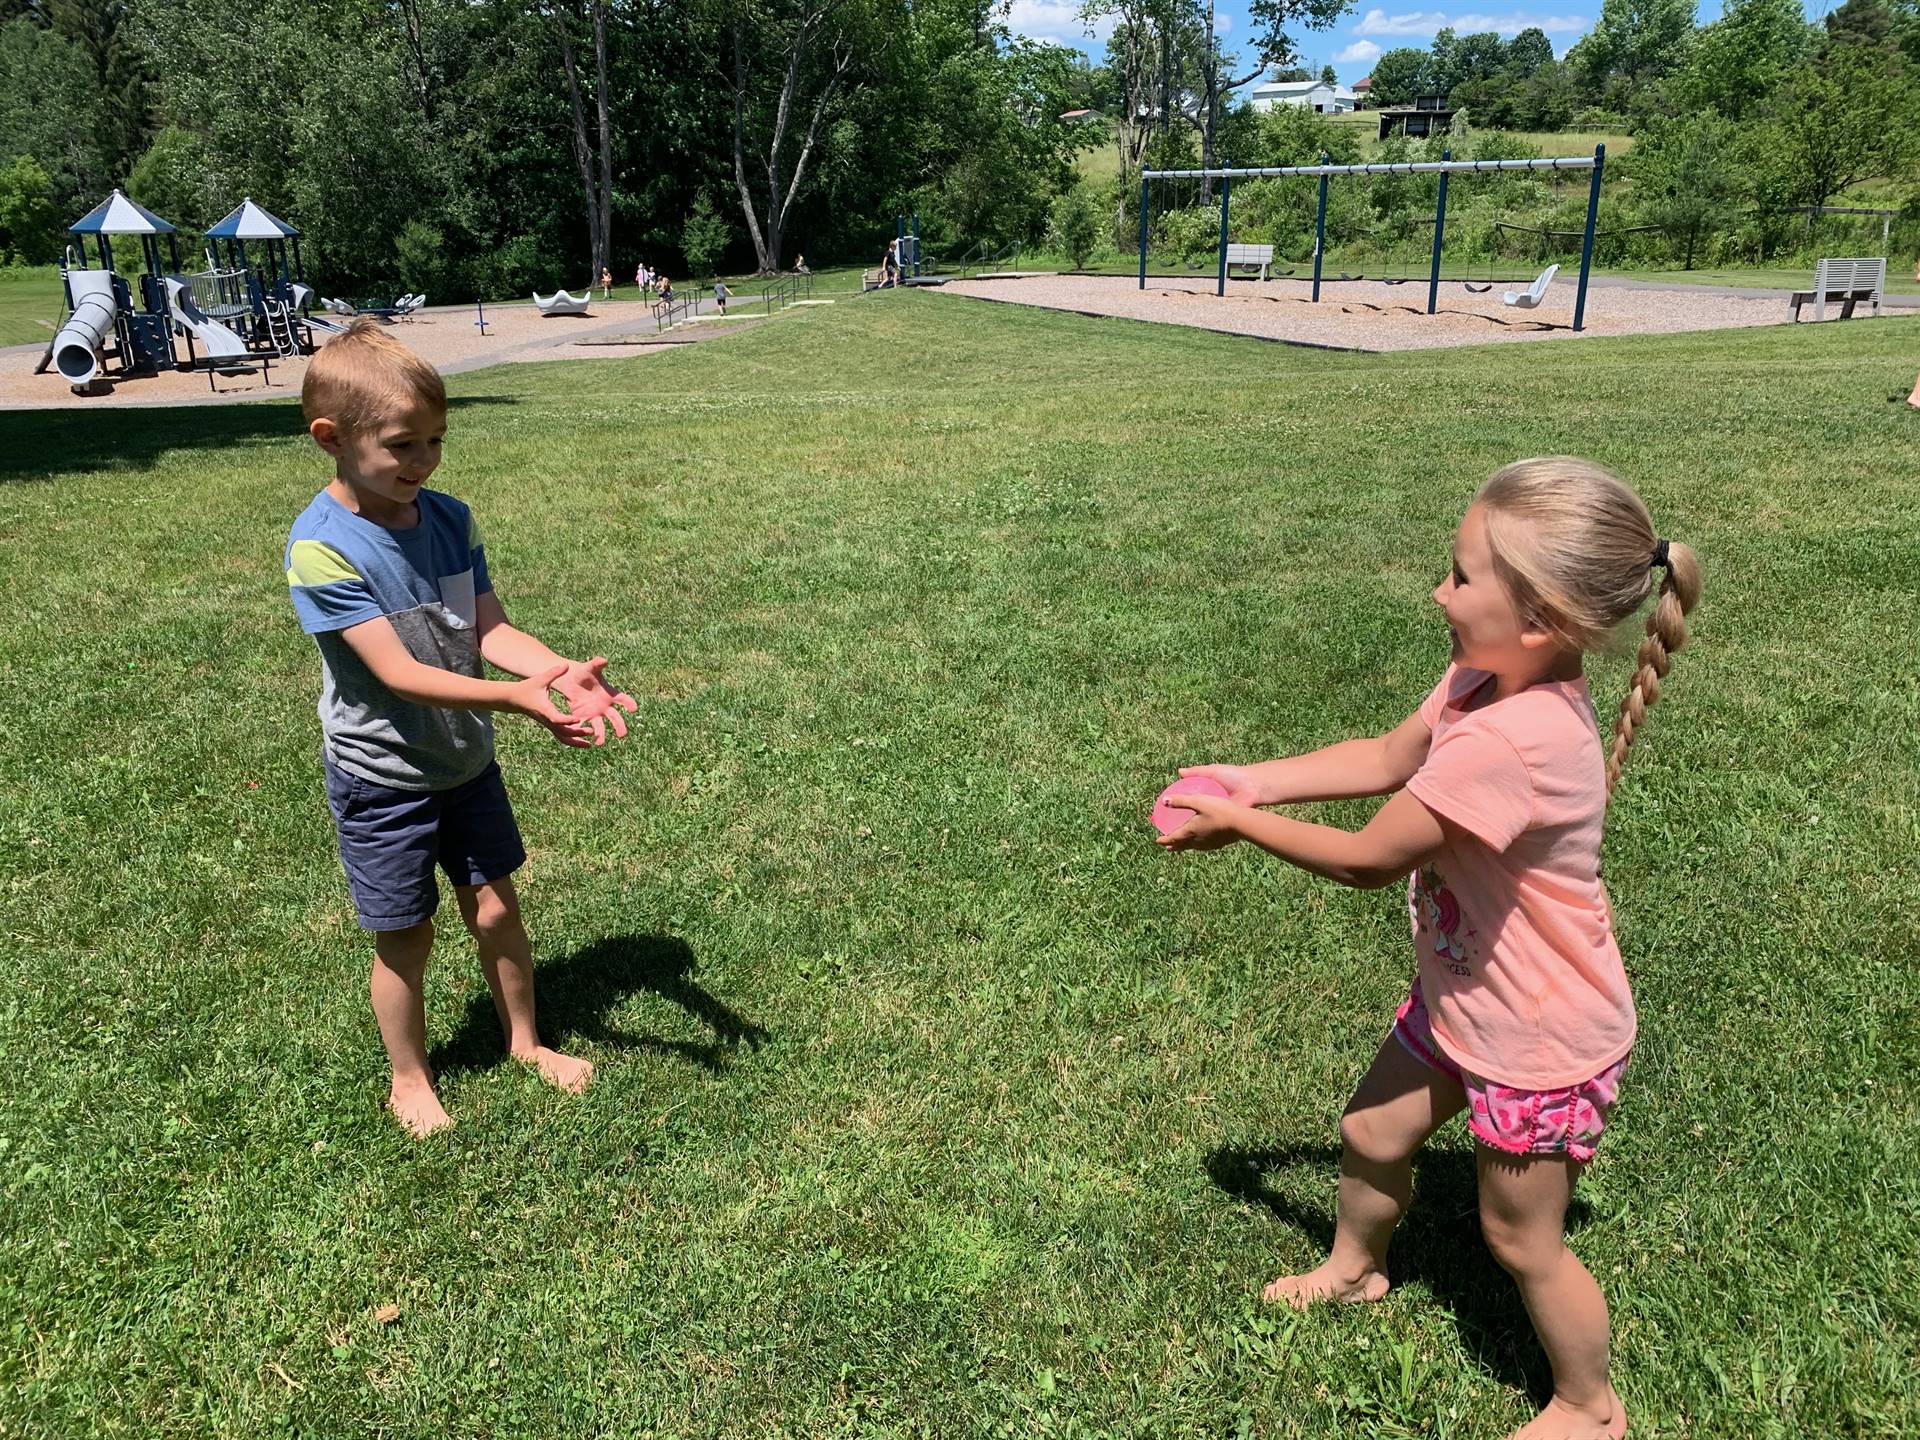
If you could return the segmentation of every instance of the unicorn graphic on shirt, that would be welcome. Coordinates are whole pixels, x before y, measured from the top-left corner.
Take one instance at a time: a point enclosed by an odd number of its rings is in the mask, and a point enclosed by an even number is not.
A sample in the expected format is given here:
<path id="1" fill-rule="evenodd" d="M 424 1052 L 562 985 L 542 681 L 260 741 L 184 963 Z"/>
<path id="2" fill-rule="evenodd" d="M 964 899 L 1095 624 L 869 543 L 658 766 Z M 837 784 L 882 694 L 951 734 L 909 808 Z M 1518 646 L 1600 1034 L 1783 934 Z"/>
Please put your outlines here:
<path id="1" fill-rule="evenodd" d="M 1465 966 L 1468 956 L 1463 942 L 1457 933 L 1462 919 L 1457 900 L 1446 886 L 1442 877 L 1430 866 L 1419 871 L 1416 887 L 1416 899 L 1423 928 L 1431 935 L 1436 957 L 1455 966 Z"/>

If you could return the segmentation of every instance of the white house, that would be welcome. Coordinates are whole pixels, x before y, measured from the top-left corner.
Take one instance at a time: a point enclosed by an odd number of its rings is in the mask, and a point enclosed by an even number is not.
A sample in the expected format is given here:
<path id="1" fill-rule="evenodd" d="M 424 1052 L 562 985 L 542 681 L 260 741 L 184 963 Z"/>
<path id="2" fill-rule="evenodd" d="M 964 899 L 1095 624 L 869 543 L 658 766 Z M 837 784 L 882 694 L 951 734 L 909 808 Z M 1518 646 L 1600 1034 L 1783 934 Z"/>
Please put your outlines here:
<path id="1" fill-rule="evenodd" d="M 1354 91 L 1344 85 L 1329 84 L 1322 80 L 1284 82 L 1266 81 L 1254 86 L 1247 97 L 1254 110 L 1265 112 L 1280 104 L 1300 106 L 1322 113 L 1347 113 L 1357 108 Z"/>

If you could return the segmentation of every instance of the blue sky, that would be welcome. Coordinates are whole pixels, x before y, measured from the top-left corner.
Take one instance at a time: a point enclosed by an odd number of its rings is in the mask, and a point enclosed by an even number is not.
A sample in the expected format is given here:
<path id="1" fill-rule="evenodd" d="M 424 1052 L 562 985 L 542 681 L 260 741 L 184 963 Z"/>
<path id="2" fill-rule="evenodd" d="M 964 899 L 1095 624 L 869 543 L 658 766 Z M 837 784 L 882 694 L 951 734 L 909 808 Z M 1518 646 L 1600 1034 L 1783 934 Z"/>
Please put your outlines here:
<path id="1" fill-rule="evenodd" d="M 1543 30 L 1560 56 L 1590 29 L 1600 10 L 1600 0 L 1546 0 L 1538 6 L 1464 5 L 1458 8 L 1424 8 L 1382 0 L 1361 0 L 1330 30 L 1295 33 L 1305 63 L 1315 70 L 1331 62 L 1341 80 L 1349 83 L 1366 75 L 1374 58 L 1385 50 L 1406 46 L 1425 47 L 1440 28 L 1451 25 L 1460 34 L 1491 30 L 1509 37 L 1533 25 Z M 1104 52 L 1105 28 L 1090 38 L 1076 16 L 1079 6 L 1074 0 L 1011 0 L 1007 20 L 1014 32 L 1078 47 L 1097 58 Z M 1216 22 L 1228 51 L 1247 54 L 1244 0 L 1216 0 Z M 1720 14 L 1720 0 L 1700 0 L 1700 19 L 1703 24 Z M 1809 17 L 1824 15 L 1838 0 L 1806 0 Z"/>

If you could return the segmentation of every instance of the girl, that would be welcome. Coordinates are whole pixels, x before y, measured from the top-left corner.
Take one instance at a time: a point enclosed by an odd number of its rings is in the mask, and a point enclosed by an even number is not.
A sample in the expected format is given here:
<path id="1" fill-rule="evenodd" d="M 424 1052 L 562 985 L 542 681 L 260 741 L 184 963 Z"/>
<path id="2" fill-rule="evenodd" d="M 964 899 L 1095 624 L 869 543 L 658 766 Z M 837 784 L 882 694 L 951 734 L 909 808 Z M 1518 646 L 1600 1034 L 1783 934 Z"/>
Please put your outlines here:
<path id="1" fill-rule="evenodd" d="M 1636 729 L 1656 700 L 1701 588 L 1697 561 L 1687 546 L 1657 538 L 1645 505 L 1620 479 L 1592 461 L 1553 458 L 1517 461 L 1492 476 L 1466 512 L 1454 541 L 1452 568 L 1433 593 L 1452 634 L 1451 664 L 1420 710 L 1387 734 L 1253 766 L 1201 765 L 1181 774 L 1215 778 L 1229 795 L 1177 797 L 1195 818 L 1158 842 L 1174 849 L 1212 849 L 1246 838 L 1282 859 L 1344 884 L 1377 888 L 1407 874 L 1418 970 L 1409 995 L 1344 1113 L 1336 1232 L 1330 1256 L 1314 1271 L 1273 1280 L 1264 1296 L 1300 1307 L 1319 1300 L 1372 1301 L 1386 1294 L 1388 1241 L 1411 1196 L 1411 1157 L 1439 1126 L 1464 1108 L 1474 1135 L 1483 1230 L 1495 1258 L 1516 1280 L 1554 1374 L 1552 1402 L 1515 1437 L 1620 1437 L 1627 1420 L 1608 1373 L 1608 1311 L 1596 1282 L 1563 1242 L 1564 1215 L 1582 1165 L 1592 1157 L 1634 1041 L 1635 1015 L 1598 866 L 1604 813 Z M 1582 668 L 1583 652 L 1602 644 L 1653 592 L 1656 571 L 1663 572 L 1633 680 L 1605 754 Z M 1393 796 L 1357 834 L 1265 813 L 1257 806 L 1378 795 Z"/>

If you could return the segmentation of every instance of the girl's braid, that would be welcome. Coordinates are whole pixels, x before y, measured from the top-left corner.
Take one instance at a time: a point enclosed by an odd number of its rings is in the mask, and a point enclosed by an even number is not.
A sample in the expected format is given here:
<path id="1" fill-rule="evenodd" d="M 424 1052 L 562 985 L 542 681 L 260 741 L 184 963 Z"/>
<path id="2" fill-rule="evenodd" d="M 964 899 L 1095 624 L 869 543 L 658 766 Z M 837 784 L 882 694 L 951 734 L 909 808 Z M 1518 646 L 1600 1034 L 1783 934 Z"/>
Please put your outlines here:
<path id="1" fill-rule="evenodd" d="M 1638 726 L 1645 722 L 1649 709 L 1660 699 L 1660 681 L 1670 671 L 1671 655 L 1685 644 L 1688 634 L 1685 618 L 1697 602 L 1701 586 L 1698 562 L 1690 548 L 1678 542 L 1665 542 L 1666 573 L 1655 606 L 1647 618 L 1646 635 L 1637 652 L 1637 667 L 1629 690 L 1621 704 L 1606 769 L 1606 783 L 1609 799 L 1614 791 Z"/>

